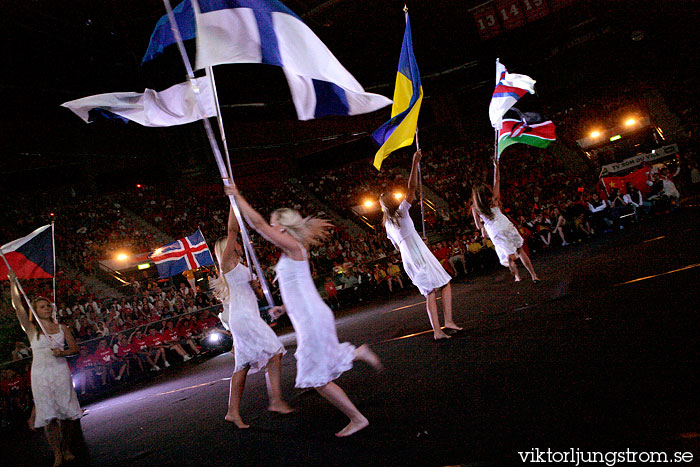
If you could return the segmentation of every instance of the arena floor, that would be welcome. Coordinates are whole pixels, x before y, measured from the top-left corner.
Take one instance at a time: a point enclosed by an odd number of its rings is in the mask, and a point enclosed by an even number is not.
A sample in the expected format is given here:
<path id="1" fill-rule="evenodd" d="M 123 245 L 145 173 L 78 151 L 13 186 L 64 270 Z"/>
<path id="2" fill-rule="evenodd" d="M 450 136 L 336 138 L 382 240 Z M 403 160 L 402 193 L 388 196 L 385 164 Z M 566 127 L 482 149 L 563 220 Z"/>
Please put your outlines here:
<path id="1" fill-rule="evenodd" d="M 700 208 L 692 206 L 596 240 L 535 257 L 533 262 L 543 282 L 513 283 L 506 268 L 454 284 L 455 320 L 466 328 L 447 342 L 433 342 L 422 300 L 416 289 L 339 314 L 337 325 L 339 339 L 357 344 L 369 342 L 385 363 L 386 371 L 378 374 L 362 363 L 337 380 L 371 423 L 367 429 L 345 440 L 332 435 L 346 424 L 345 418 L 312 390 L 295 391 L 294 335 L 284 335 L 288 353 L 283 360 L 283 391 L 297 412 L 285 417 L 267 413 L 264 378 L 260 373 L 249 377 L 241 411 L 252 429 L 241 431 L 223 420 L 233 359 L 229 353 L 162 374 L 150 382 L 87 406 L 82 423 L 84 442 L 79 465 L 151 466 L 296 465 L 496 465 L 521 464 L 519 452 L 539 450 L 641 451 L 692 452 L 695 460 L 682 465 L 698 465 L 700 453 L 700 338 Z M 1 441 L 3 465 L 50 465 L 52 458 L 43 434 L 17 433 Z"/>

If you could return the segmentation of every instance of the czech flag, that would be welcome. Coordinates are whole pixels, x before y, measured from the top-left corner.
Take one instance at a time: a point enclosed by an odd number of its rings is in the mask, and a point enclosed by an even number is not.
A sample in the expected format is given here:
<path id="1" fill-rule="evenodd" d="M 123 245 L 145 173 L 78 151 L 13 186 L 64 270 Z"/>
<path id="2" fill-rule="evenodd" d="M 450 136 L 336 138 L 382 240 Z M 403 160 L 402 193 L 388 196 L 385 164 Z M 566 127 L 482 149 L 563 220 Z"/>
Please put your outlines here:
<path id="1" fill-rule="evenodd" d="M 51 225 L 46 225 L 37 229 L 30 234 L 26 236 L 8 243 L 0 247 L 8 262 L 19 279 L 31 279 L 52 278 L 55 270 L 53 248 Z M 0 280 L 6 280 L 9 271 L 4 261 L 0 261 Z"/>

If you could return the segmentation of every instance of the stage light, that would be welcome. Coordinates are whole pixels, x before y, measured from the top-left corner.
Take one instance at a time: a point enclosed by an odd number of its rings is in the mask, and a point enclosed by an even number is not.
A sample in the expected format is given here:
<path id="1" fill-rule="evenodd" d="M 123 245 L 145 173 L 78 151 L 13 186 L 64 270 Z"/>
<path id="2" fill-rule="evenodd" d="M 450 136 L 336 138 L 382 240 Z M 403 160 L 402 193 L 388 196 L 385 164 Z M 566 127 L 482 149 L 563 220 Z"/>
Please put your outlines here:
<path id="1" fill-rule="evenodd" d="M 219 342 L 221 338 L 221 334 L 217 333 L 211 333 L 208 338 L 209 342 L 214 344 Z"/>
<path id="2" fill-rule="evenodd" d="M 374 201 L 370 200 L 365 200 L 367 201 L 364 201 L 363 205 L 368 208 L 372 207 L 374 205 Z"/>
<path id="3" fill-rule="evenodd" d="M 616 135 L 612 137 L 610 137 L 610 140 L 611 142 L 614 141 L 621 139 L 621 135 Z"/>
<path id="4" fill-rule="evenodd" d="M 54 217 L 55 215 L 55 213 L 51 212 L 50 215 L 50 217 Z"/>
<path id="5" fill-rule="evenodd" d="M 600 136 L 600 132 L 596 130 L 592 132 L 591 132 L 590 136 L 593 138 L 598 138 Z"/>
<path id="6" fill-rule="evenodd" d="M 123 253 L 121 253 L 116 256 L 117 260 L 124 261 L 128 259 L 128 255 Z"/>
<path id="7" fill-rule="evenodd" d="M 636 119 L 632 118 L 629 119 L 625 121 L 625 125 L 629 127 L 635 125 L 637 123 Z"/>
<path id="8" fill-rule="evenodd" d="M 140 184 L 136 184 L 136 188 L 142 188 L 142 185 Z"/>
<path id="9" fill-rule="evenodd" d="M 146 264 L 140 264 L 137 266 L 139 270 L 142 270 L 150 268 L 150 264 L 148 263 L 144 263 Z"/>
<path id="10" fill-rule="evenodd" d="M 397 200 L 402 198 L 403 196 L 403 194 L 399 192 L 398 192 L 394 193 L 395 200 L 396 198 Z"/>

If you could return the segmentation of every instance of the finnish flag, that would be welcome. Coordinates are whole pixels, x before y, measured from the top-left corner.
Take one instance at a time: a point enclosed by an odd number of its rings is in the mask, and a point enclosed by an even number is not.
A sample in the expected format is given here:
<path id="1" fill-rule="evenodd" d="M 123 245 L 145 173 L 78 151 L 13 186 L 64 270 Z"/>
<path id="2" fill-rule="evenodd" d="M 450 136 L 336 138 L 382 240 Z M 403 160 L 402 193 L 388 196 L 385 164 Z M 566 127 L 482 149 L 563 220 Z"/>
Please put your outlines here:
<path id="1" fill-rule="evenodd" d="M 348 72 L 326 46 L 296 14 L 280 2 L 275 0 L 185 0 L 174 9 L 177 23 L 184 40 L 197 38 L 196 69 L 202 69 L 220 64 L 253 63 L 273 65 L 282 67 L 288 82 L 299 120 L 307 120 L 328 115 L 354 115 L 372 112 L 393 103 L 390 99 L 380 95 L 366 92 L 353 76 Z M 150 61 L 175 41 L 166 15 L 160 19 L 151 38 L 144 62 Z"/>

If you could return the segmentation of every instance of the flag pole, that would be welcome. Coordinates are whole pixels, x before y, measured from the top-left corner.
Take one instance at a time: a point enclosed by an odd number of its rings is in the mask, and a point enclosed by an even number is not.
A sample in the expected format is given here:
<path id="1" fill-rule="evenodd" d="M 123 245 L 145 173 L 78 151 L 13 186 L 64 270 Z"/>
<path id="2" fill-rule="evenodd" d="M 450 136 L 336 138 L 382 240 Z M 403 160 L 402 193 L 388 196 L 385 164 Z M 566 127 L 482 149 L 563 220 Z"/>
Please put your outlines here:
<path id="1" fill-rule="evenodd" d="M 420 197 L 421 216 L 422 226 L 423 240 L 427 240 L 425 225 L 424 204 L 421 167 L 419 162 L 417 166 L 418 172 L 419 193 Z M 415 136 L 416 150 L 419 151 L 420 149 L 418 135 L 418 128 L 416 128 Z"/>
<path id="2" fill-rule="evenodd" d="M 495 135 L 494 138 L 494 156 L 493 160 L 494 168 L 494 180 L 493 185 L 495 188 L 496 180 L 496 168 L 498 164 L 498 139 L 499 127 L 503 123 L 498 123 L 494 128 Z M 496 87 L 501 79 L 498 75 L 498 67 L 500 60 L 497 56 L 496 63 Z"/>
<path id="3" fill-rule="evenodd" d="M 48 339 L 52 347 L 57 348 L 54 341 L 44 327 L 34 309 L 28 297 L 20 283 L 17 278 L 16 283 L 20 292 L 23 296 L 27 304 L 30 311 L 30 314 L 34 316 L 36 322 L 41 330 Z M 0 255 L 9 271 L 14 272 L 4 254 L 4 253 L 0 247 Z"/>
<path id="4" fill-rule="evenodd" d="M 53 307 L 55 312 L 57 307 L 56 302 L 57 304 L 56 291 L 56 277 L 57 273 L 56 260 L 55 235 L 54 221 L 53 219 L 51 223 L 52 235 L 52 240 L 53 262 L 54 267 L 53 274 Z"/>
<path id="5" fill-rule="evenodd" d="M 496 181 L 496 169 L 498 165 L 498 139 L 499 129 L 495 127 L 495 135 L 494 142 L 495 140 L 494 149 L 494 156 L 493 160 L 494 168 L 494 180 L 493 184 L 495 187 Z"/>
<path id="6" fill-rule="evenodd" d="M 227 173 L 227 169 L 224 163 L 210 123 L 203 109 L 200 94 L 200 90 L 196 82 L 195 78 L 175 17 L 169 0 L 163 0 L 173 34 L 176 40 L 180 54 L 187 72 L 187 76 L 195 96 L 197 104 L 205 129 L 212 150 L 224 185 L 228 186 L 233 180 L 232 174 Z M 275 307 L 274 302 L 257 257 L 253 255 L 252 259 L 257 273 L 260 279 L 264 294 L 270 307 Z M 250 239 L 238 206 L 233 196 L 229 194 L 229 199 L 235 215 L 238 222 L 241 227 L 241 237 L 245 245 L 250 243 Z M 199 10 L 198 2 L 193 0 L 193 6 Z"/>
<path id="7" fill-rule="evenodd" d="M 418 174 L 419 191 L 421 212 L 422 232 L 424 241 L 427 240 L 425 225 L 424 204 L 421 167 L 419 162 L 417 166 Z M 420 149 L 418 135 L 418 128 L 416 125 L 415 136 L 416 150 L 419 151 Z M 405 3 L 403 9 L 405 16 L 405 22 L 408 23 L 408 8 Z"/>
<path id="8" fill-rule="evenodd" d="M 216 110 L 219 129 L 223 147 L 226 157 L 226 161 L 228 173 L 231 178 L 233 174 L 231 164 L 229 152 L 223 122 L 214 75 L 213 69 L 210 65 L 206 70 L 209 77 L 212 88 Z M 249 255 L 255 255 L 251 244 L 246 242 L 244 245 L 244 253 L 246 258 L 246 262 L 249 267 L 249 279 L 253 280 L 252 265 Z M 245 225 L 240 228 L 245 230 Z M 251 253 L 248 252 L 250 248 Z"/>

